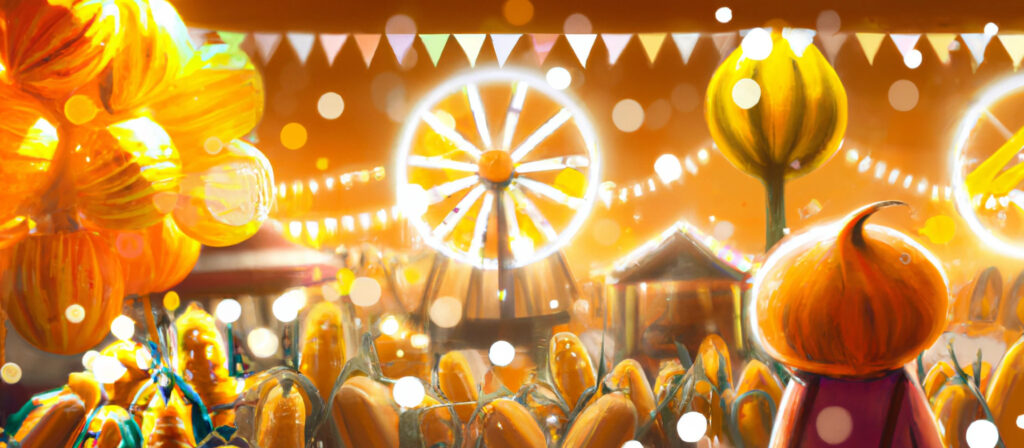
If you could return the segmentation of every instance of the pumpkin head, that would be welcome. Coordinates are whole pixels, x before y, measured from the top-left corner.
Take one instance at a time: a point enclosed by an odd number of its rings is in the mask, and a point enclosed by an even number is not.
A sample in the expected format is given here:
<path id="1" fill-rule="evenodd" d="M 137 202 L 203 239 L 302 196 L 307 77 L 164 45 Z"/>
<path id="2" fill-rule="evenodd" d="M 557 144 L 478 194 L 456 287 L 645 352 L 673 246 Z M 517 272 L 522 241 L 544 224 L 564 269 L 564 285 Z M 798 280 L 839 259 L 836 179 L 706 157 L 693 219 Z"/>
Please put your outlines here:
<path id="1" fill-rule="evenodd" d="M 142 230 L 134 231 L 107 231 L 103 232 L 119 256 L 125 279 L 125 293 L 141 295 L 170 289 L 183 280 L 191 271 L 199 257 L 201 246 L 198 242 L 181 232 L 172 219 L 166 218 L 161 222 Z"/>
<path id="2" fill-rule="evenodd" d="M 873 377 L 902 366 L 914 358 L 937 338 L 944 327 L 948 302 L 948 285 L 944 274 L 934 256 L 908 236 L 889 228 L 873 225 L 865 227 L 865 221 L 877 210 L 899 202 L 882 202 L 867 206 L 855 212 L 838 225 L 817 229 L 792 238 L 773 252 L 755 277 L 753 291 L 755 301 L 754 320 L 760 341 L 769 354 L 789 366 L 808 372 L 839 377 Z"/>
<path id="3" fill-rule="evenodd" d="M 78 231 L 31 235 L 0 253 L 1 263 L 10 266 L 0 274 L 0 296 L 4 301 L 4 308 L 13 326 L 26 341 L 40 349 L 55 354 L 73 354 L 85 351 L 101 342 L 108 334 L 111 322 L 121 311 L 123 299 L 123 282 L 120 263 L 104 238 L 94 232 Z M 68 307 L 77 304 L 86 310 L 81 322 L 71 322 L 64 316 Z"/>

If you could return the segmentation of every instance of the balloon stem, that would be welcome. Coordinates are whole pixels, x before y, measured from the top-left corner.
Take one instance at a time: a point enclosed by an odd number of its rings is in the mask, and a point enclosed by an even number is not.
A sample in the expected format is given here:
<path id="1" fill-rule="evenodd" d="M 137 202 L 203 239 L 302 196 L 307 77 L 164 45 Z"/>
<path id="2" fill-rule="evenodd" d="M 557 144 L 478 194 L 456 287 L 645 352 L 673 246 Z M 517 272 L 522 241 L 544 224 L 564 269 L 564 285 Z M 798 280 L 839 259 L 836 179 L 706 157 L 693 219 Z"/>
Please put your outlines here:
<path id="1" fill-rule="evenodd" d="M 785 177 L 783 172 L 769 174 L 765 177 L 764 182 L 766 193 L 766 252 L 771 250 L 774 245 L 785 236 L 786 221 L 785 212 L 785 200 L 784 195 Z"/>

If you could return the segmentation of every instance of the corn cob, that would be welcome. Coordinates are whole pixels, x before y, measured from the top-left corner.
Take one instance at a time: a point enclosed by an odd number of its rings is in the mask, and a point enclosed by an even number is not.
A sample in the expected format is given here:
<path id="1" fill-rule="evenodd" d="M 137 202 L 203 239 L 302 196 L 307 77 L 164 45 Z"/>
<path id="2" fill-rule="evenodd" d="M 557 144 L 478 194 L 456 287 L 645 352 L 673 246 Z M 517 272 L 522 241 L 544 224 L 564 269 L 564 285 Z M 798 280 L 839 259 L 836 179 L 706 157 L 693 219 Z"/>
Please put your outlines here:
<path id="1" fill-rule="evenodd" d="M 301 394 L 293 387 L 285 395 L 285 390 L 280 384 L 275 386 L 261 401 L 258 406 L 257 446 L 267 448 L 301 448 L 305 445 L 304 441 L 305 435 L 306 405 Z"/>
<path id="2" fill-rule="evenodd" d="M 226 355 L 222 340 L 213 317 L 193 303 L 187 309 L 176 321 L 178 333 L 179 365 L 181 375 L 200 397 L 208 408 L 233 403 L 237 398 L 236 381 L 230 377 L 226 368 Z M 213 426 L 232 425 L 234 421 L 234 409 L 227 409 L 211 413 Z"/>
<path id="3" fill-rule="evenodd" d="M 398 411 L 392 400 L 390 390 L 384 385 L 363 376 L 357 376 L 349 379 L 343 384 L 335 398 L 333 416 L 347 448 L 397 448 L 399 443 L 398 434 Z"/>
<path id="4" fill-rule="evenodd" d="M 613 389 L 624 389 L 637 414 L 638 426 L 641 426 L 651 419 L 657 404 L 653 392 L 641 365 L 633 359 L 625 359 L 615 366 L 603 382 Z M 664 440 L 664 435 L 660 420 L 655 416 L 653 426 L 648 434 L 656 440 Z"/>
<path id="5" fill-rule="evenodd" d="M 698 355 L 702 360 L 705 372 L 708 378 L 715 387 L 720 390 L 730 388 L 733 383 L 733 377 L 729 350 L 724 340 L 719 336 L 715 334 L 709 334 L 701 343 L 698 350 Z M 727 384 L 722 384 L 723 377 Z"/>
<path id="6" fill-rule="evenodd" d="M 332 391 L 336 380 L 343 368 L 346 359 L 345 352 L 345 342 L 342 324 L 342 316 L 340 307 L 333 303 L 324 301 L 317 304 L 311 309 L 306 318 L 299 370 L 313 382 L 321 396 L 326 400 Z"/>
<path id="7" fill-rule="evenodd" d="M 945 386 L 949 379 L 956 376 L 954 369 L 947 361 L 943 360 L 938 362 L 931 367 L 924 380 L 923 389 L 925 396 L 931 401 L 936 397 L 941 389 Z"/>
<path id="8" fill-rule="evenodd" d="M 545 448 L 546 444 L 544 434 L 525 407 L 515 401 L 507 399 L 497 399 L 482 407 L 483 418 L 479 436 L 483 438 L 483 445 L 488 448 Z"/>
<path id="9" fill-rule="evenodd" d="M 596 384 L 595 372 L 589 355 L 576 335 L 568 332 L 562 332 L 553 336 L 550 342 L 548 366 L 555 386 L 566 401 L 570 409 L 575 408 L 583 392 Z"/>
<path id="10" fill-rule="evenodd" d="M 142 428 L 146 448 L 188 448 L 195 447 L 195 441 L 191 431 L 186 422 L 184 405 L 175 392 L 165 404 L 161 396 L 154 397 L 147 409 Z"/>
<path id="11" fill-rule="evenodd" d="M 942 436 L 944 444 L 947 448 L 969 448 L 966 439 L 966 432 L 969 425 L 976 420 L 985 418 L 981 405 L 965 383 L 955 377 L 942 388 L 938 394 L 931 402 L 931 407 Z"/>
<path id="12" fill-rule="evenodd" d="M 620 392 L 613 392 L 603 396 L 585 408 L 583 412 L 577 417 L 563 443 L 561 448 L 618 448 L 633 438 L 637 425 L 637 411 L 629 397 Z"/>
<path id="13" fill-rule="evenodd" d="M 1019 415 L 1024 414 L 1024 375 L 1021 374 L 1024 369 L 1024 338 L 1014 343 L 1003 358 L 992 379 L 986 395 L 986 399 L 1000 434 L 1006 447 L 1013 447 L 1024 446 L 1024 432 L 1017 425 L 1017 419 Z"/>
<path id="14" fill-rule="evenodd" d="M 476 402 L 478 397 L 477 387 L 467 360 L 461 352 L 451 351 L 441 357 L 438 369 L 438 377 L 439 387 L 450 402 Z M 461 421 L 468 421 L 475 407 L 474 403 L 464 405 L 456 405 L 455 409 Z"/>

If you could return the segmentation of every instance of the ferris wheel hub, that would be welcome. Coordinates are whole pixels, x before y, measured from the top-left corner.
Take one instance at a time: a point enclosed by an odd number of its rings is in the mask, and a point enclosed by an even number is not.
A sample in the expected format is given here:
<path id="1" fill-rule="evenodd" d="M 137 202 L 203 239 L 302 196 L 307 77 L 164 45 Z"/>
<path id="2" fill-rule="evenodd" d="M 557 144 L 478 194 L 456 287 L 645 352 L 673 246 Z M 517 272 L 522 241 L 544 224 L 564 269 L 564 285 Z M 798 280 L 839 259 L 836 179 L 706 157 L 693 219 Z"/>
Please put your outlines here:
<path id="1" fill-rule="evenodd" d="M 486 180 L 496 184 L 500 184 L 508 182 L 512 177 L 514 173 L 514 164 L 511 156 L 508 151 L 500 150 L 489 150 L 482 153 L 478 163 L 478 175 Z"/>

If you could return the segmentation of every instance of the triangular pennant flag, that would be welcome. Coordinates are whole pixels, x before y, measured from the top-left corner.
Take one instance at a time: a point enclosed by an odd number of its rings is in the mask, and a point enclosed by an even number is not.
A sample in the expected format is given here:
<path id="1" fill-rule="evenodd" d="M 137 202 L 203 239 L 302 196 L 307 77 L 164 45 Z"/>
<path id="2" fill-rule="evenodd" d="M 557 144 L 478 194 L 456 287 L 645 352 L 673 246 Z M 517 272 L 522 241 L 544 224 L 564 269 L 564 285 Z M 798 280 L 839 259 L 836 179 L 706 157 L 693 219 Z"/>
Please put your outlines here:
<path id="1" fill-rule="evenodd" d="M 684 64 L 688 64 L 688 62 L 700 37 L 700 33 L 673 33 L 672 38 L 678 48 Z"/>
<path id="2" fill-rule="evenodd" d="M 298 56 L 301 64 L 305 64 L 312 49 L 315 39 L 314 33 L 296 32 L 287 32 L 287 38 L 290 44 Z"/>
<path id="3" fill-rule="evenodd" d="M 542 65 L 544 61 L 552 49 L 558 38 L 559 34 L 531 34 L 533 49 L 538 60 L 538 64 Z"/>
<path id="4" fill-rule="evenodd" d="M 1024 34 L 1020 34 L 1008 35 L 1000 34 L 999 39 L 1007 51 L 1013 63 L 1015 72 L 1019 68 L 1024 57 Z"/>
<path id="5" fill-rule="evenodd" d="M 222 40 L 232 48 L 239 48 L 246 37 L 246 33 L 240 32 L 218 31 L 218 34 Z"/>
<path id="6" fill-rule="evenodd" d="M 667 36 L 667 33 L 639 33 L 637 36 L 651 64 L 653 64 Z"/>
<path id="7" fill-rule="evenodd" d="M 379 34 L 353 34 L 353 38 L 354 38 L 367 67 L 369 67 L 372 60 L 378 47 L 381 35 Z"/>
<path id="8" fill-rule="evenodd" d="M 320 43 L 325 52 L 329 65 L 333 65 L 333 62 L 346 41 L 348 36 L 347 34 L 320 34 L 319 37 Z"/>
<path id="9" fill-rule="evenodd" d="M 609 65 L 614 65 L 633 35 L 631 34 L 612 34 L 606 33 L 601 35 L 603 41 L 608 53 L 609 61 Z"/>
<path id="10" fill-rule="evenodd" d="M 956 38 L 956 34 L 952 33 L 928 33 L 926 37 L 940 60 L 944 64 L 950 64 L 950 51 L 949 47 Z"/>
<path id="11" fill-rule="evenodd" d="M 736 42 L 737 32 L 724 32 L 722 33 L 716 33 L 712 34 L 713 41 L 722 59 L 726 58 L 736 46 Z"/>
<path id="12" fill-rule="evenodd" d="M 462 48 L 471 66 L 474 67 L 474 66 L 487 34 L 454 34 L 454 38 Z"/>
<path id="13" fill-rule="evenodd" d="M 499 67 L 502 67 L 509 57 L 511 52 L 517 44 L 523 34 L 491 34 L 490 37 Z"/>
<path id="14" fill-rule="evenodd" d="M 871 66 L 885 36 L 885 33 L 856 33 L 856 36 L 868 60 Z"/>
<path id="15" fill-rule="evenodd" d="M 827 57 L 829 61 L 833 63 L 843 45 L 849 36 L 847 33 L 833 33 L 835 34 L 827 35 L 821 34 L 819 37 L 821 41 Z"/>
<path id="16" fill-rule="evenodd" d="M 276 50 L 281 39 L 281 34 L 277 33 L 267 33 L 257 32 L 253 34 L 257 50 L 262 60 L 264 65 L 268 64 Z"/>
<path id="17" fill-rule="evenodd" d="M 597 36 L 596 34 L 565 34 L 566 39 L 583 67 L 585 67 Z"/>
<path id="18" fill-rule="evenodd" d="M 421 34 L 420 38 L 434 66 L 436 66 L 449 38 L 450 34 Z"/>
<path id="19" fill-rule="evenodd" d="M 920 38 L 921 34 L 897 34 L 890 34 L 890 38 L 894 43 L 902 56 L 905 60 L 912 50 L 913 50 Z"/>
<path id="20" fill-rule="evenodd" d="M 207 34 L 211 31 L 203 28 L 188 28 L 188 32 L 189 36 L 194 48 L 198 48 L 205 44 Z"/>
<path id="21" fill-rule="evenodd" d="M 963 33 L 961 36 L 972 56 L 975 63 L 975 68 L 983 62 L 985 55 L 985 51 L 991 39 L 992 35 L 981 33 Z"/>
<path id="22" fill-rule="evenodd" d="M 392 48 L 399 64 L 404 63 L 405 58 L 415 39 L 416 35 L 414 34 L 387 34 L 386 36 L 389 44 Z"/>

